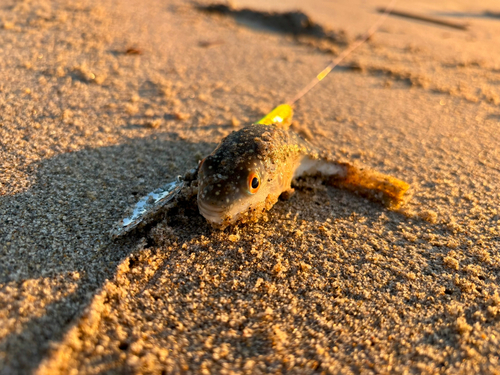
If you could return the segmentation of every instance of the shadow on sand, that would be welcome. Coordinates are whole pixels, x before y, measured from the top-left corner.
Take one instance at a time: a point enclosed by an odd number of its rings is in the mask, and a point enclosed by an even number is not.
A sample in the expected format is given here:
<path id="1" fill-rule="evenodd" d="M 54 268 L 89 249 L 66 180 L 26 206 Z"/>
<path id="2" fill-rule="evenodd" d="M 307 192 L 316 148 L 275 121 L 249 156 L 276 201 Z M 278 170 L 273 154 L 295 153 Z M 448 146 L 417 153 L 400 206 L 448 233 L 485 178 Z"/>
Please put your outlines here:
<path id="1" fill-rule="evenodd" d="M 82 311 L 106 280 L 113 278 L 117 264 L 135 248 L 140 241 L 141 235 L 130 236 L 114 243 L 110 241 L 108 233 L 114 223 L 122 217 L 126 209 L 148 192 L 163 184 L 167 177 L 182 173 L 197 164 L 194 154 L 208 154 L 215 146 L 209 143 L 193 144 L 179 139 L 176 134 L 164 133 L 151 137 L 131 140 L 119 145 L 62 154 L 30 166 L 36 177 L 32 186 L 24 193 L 0 198 L 1 208 L 0 243 L 5 244 L 0 255 L 0 292 L 9 296 L 9 300 L 0 301 L 0 308 L 17 321 L 15 329 L 0 341 L 0 351 L 6 354 L 0 361 L 0 373 L 25 372 L 33 370 L 42 359 L 51 342 L 60 340 L 69 325 Z M 64 297 L 50 300 L 48 304 L 28 315 L 19 308 L 30 296 L 21 292 L 25 281 L 63 277 L 74 283 L 76 273 L 77 288 L 73 293 L 63 293 Z M 64 283 L 57 288 L 65 288 Z"/>

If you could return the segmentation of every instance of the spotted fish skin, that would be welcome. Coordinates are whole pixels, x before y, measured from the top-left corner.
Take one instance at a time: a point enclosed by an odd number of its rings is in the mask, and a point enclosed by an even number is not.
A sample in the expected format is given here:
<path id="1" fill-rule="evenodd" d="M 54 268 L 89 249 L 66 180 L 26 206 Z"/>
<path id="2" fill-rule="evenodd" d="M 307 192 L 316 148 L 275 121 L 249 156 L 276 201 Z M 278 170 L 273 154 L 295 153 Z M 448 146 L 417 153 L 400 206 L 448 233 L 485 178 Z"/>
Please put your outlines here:
<path id="1" fill-rule="evenodd" d="M 295 133 L 273 125 L 252 124 L 232 133 L 222 140 L 216 149 L 201 162 L 198 174 L 198 206 L 201 214 L 214 226 L 223 227 L 238 222 L 255 221 L 264 211 L 270 209 L 276 202 L 281 194 L 291 189 L 291 182 L 305 160 L 320 160 L 319 151 Z M 257 192 L 252 194 L 248 178 L 252 174 L 257 174 L 260 178 L 260 184 Z"/>
<path id="2" fill-rule="evenodd" d="M 389 208 L 398 208 L 411 197 L 409 184 L 396 178 L 365 168 L 359 168 L 353 165 L 333 160 L 327 152 L 320 151 L 282 124 L 252 124 L 232 133 L 221 141 L 217 148 L 200 163 L 198 171 L 198 191 L 197 202 L 200 213 L 215 227 L 224 228 L 229 225 L 239 222 L 255 221 L 275 204 L 282 193 L 291 191 L 292 179 L 305 175 L 320 176 L 330 185 L 345 188 L 372 200 L 381 202 Z M 252 186 L 252 176 L 258 176 L 258 186 Z"/>

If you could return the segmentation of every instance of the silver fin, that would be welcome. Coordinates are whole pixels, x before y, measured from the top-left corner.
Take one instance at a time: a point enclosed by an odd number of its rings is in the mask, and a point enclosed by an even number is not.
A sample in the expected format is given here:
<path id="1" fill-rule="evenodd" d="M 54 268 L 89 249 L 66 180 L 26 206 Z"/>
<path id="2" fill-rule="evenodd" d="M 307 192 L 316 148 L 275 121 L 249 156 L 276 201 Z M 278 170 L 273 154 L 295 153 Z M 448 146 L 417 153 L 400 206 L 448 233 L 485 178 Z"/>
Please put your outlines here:
<path id="1" fill-rule="evenodd" d="M 173 180 L 167 183 L 161 187 L 151 192 L 139 200 L 131 211 L 131 215 L 119 221 L 111 231 L 111 237 L 116 238 L 125 235 L 155 213 L 162 207 L 173 199 L 180 191 L 184 185 L 184 182 L 180 175 Z"/>

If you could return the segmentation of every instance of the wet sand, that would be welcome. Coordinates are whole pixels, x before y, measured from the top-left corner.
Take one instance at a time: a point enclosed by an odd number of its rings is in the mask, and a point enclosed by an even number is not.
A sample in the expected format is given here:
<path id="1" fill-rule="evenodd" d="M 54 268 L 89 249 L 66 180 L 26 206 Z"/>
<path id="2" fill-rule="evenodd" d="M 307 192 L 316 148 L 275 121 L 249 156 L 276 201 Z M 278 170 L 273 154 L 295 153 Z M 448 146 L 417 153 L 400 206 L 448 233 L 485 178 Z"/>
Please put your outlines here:
<path id="1" fill-rule="evenodd" d="M 339 52 L 377 19 L 380 2 L 363 2 L 354 16 L 354 2 L 340 2 L 338 10 L 317 0 L 300 10 L 343 40 L 288 35 L 231 16 L 205 13 L 182 1 L 78 2 L 41 0 L 30 2 L 3 2 L 0 8 L 0 259 L 0 373 L 316 373 L 498 373 L 500 328 L 500 242 L 499 183 L 500 57 L 497 48 L 500 31 L 499 7 L 493 2 L 421 2 L 408 10 L 470 24 L 467 32 L 391 16 L 380 31 L 297 105 L 293 128 L 340 158 L 411 182 L 414 197 L 403 209 L 392 211 L 347 191 L 325 186 L 317 178 L 299 181 L 294 197 L 278 203 L 260 222 L 219 231 L 211 228 L 192 206 L 181 207 L 156 226 L 113 242 L 108 231 L 129 207 L 168 178 L 185 172 L 211 151 L 222 137 L 257 119 L 295 94 Z M 274 9 L 255 3 L 254 11 L 287 11 L 295 4 L 282 2 Z"/>

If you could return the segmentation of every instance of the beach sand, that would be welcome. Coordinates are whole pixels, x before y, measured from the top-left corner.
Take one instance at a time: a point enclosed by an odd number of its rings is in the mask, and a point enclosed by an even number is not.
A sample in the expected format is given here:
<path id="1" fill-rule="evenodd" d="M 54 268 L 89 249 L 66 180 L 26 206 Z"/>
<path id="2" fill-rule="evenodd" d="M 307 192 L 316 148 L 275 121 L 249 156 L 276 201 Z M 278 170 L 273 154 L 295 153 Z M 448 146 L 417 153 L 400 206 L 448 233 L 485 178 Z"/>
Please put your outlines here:
<path id="1" fill-rule="evenodd" d="M 391 16 L 378 32 L 296 105 L 293 128 L 339 158 L 410 182 L 414 196 L 404 208 L 394 211 L 344 190 L 325 186 L 318 178 L 299 181 L 294 197 L 277 203 L 258 223 L 213 230 L 192 206 L 181 207 L 152 228 L 112 241 L 108 231 L 140 197 L 162 185 L 165 180 L 193 168 L 226 135 L 259 118 L 294 95 L 380 16 L 376 11 L 385 1 L 313 1 L 299 8 L 335 37 L 317 39 L 269 30 L 251 20 L 200 11 L 193 3 L 178 1 L 11 1 L 0 5 L 0 374 L 181 373 L 298 373 L 366 374 L 375 373 L 498 373 L 500 369 L 500 213 L 498 207 L 500 188 L 500 50 L 500 8 L 495 1 L 421 1 L 411 6 L 403 1 L 397 8 L 469 25 L 467 31 Z M 259 12 L 295 10 L 300 2 L 281 1 L 272 8 L 262 2 L 235 2 Z"/>

